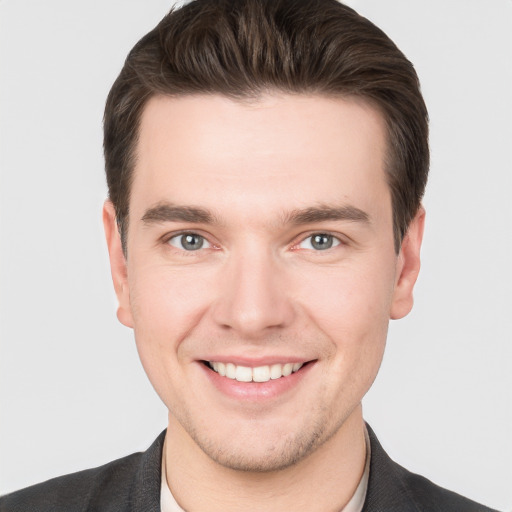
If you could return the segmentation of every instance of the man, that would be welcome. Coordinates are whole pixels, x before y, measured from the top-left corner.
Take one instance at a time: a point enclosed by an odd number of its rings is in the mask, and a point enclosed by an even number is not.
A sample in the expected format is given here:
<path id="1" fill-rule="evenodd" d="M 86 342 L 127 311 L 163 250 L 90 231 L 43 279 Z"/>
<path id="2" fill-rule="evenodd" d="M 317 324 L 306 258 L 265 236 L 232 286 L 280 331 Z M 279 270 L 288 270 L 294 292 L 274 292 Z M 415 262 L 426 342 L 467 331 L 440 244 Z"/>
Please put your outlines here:
<path id="1" fill-rule="evenodd" d="M 419 269 L 424 213 L 421 202 L 428 171 L 427 115 L 413 67 L 381 30 L 336 1 L 246 0 L 240 1 L 198 0 L 170 14 L 132 50 L 109 96 L 105 113 L 105 152 L 109 197 L 104 208 L 104 221 L 120 322 L 133 328 L 142 362 L 151 382 L 169 410 L 169 427 L 149 450 L 95 469 L 54 480 L 2 498 L 0 510 L 331 510 L 335 511 L 488 510 L 404 470 L 389 459 L 362 417 L 361 400 L 373 382 L 382 358 L 389 319 L 404 317 L 412 308 L 412 293 Z"/>

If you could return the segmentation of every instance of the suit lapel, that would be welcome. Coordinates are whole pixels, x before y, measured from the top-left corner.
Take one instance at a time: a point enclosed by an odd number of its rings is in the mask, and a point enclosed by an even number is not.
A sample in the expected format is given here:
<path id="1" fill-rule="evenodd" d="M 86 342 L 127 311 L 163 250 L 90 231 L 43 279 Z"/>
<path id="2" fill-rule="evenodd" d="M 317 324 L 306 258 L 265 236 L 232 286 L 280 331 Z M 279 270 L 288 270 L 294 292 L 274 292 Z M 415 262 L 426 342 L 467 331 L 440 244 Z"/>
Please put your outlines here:
<path id="1" fill-rule="evenodd" d="M 419 512 L 419 510 L 410 496 L 401 474 L 402 468 L 393 461 L 390 458 L 383 449 L 372 429 L 367 425 L 371 448 L 370 472 L 366 500 L 363 508 L 363 512 Z"/>
<path id="2" fill-rule="evenodd" d="M 161 472 L 161 465 L 163 445 L 166 431 L 164 430 L 154 442 L 147 451 L 143 453 L 140 462 L 134 481 L 133 491 L 130 502 L 129 512 L 160 512 Z"/>

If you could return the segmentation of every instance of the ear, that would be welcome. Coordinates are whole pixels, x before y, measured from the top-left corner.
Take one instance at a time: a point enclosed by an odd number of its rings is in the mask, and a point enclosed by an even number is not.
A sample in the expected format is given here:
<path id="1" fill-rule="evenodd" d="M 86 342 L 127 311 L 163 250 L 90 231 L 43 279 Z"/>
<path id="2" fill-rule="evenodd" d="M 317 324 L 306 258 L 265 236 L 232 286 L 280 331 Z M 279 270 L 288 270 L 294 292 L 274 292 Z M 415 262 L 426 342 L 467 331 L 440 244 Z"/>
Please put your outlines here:
<path id="1" fill-rule="evenodd" d="M 420 206 L 419 210 L 411 222 L 402 243 L 397 262 L 396 280 L 390 316 L 391 319 L 399 319 L 404 317 L 411 311 L 413 304 L 413 289 L 419 273 L 420 267 L 420 252 L 424 229 L 425 213 L 423 206 Z"/>
<path id="2" fill-rule="evenodd" d="M 112 277 L 115 291 L 118 301 L 118 305 L 117 316 L 120 322 L 126 326 L 133 328 L 133 322 L 131 312 L 128 282 L 127 275 L 127 264 L 125 256 L 122 249 L 121 239 L 116 220 L 114 205 L 110 200 L 106 200 L 103 207 L 103 221 L 110 262 Z"/>

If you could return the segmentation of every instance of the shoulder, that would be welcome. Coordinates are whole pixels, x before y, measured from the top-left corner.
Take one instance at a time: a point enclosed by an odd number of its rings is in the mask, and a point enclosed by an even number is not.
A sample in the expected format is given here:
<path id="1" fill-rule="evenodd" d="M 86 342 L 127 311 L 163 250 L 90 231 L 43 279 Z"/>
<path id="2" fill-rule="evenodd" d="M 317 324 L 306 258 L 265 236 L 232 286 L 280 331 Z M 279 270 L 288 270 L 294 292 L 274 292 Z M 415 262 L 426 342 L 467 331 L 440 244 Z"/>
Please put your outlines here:
<path id="1" fill-rule="evenodd" d="M 35 511 L 41 512 L 48 511 L 80 511 L 90 510 L 93 503 L 99 502 L 107 504 L 114 503 L 122 509 L 122 502 L 129 497 L 135 470 L 141 457 L 140 452 L 109 463 L 99 467 L 78 472 L 49 480 L 12 493 L 0 498 L 0 512 Z"/>
<path id="2" fill-rule="evenodd" d="M 397 464 L 396 473 L 404 485 L 404 488 L 411 499 L 417 506 L 417 510 L 423 512 L 445 511 L 484 512 L 497 512 L 481 504 L 475 502 L 454 492 L 441 487 L 435 484 L 426 478 L 420 475 L 412 473 Z"/>
<path id="3" fill-rule="evenodd" d="M 371 445 L 371 452 L 370 473 L 367 496 L 364 511 L 369 512 L 377 511 L 410 512 L 496 512 L 489 508 L 468 499 L 456 493 L 443 488 L 435 484 L 423 476 L 410 472 L 392 460 L 383 449 L 369 425 L 368 429 Z"/>
<path id="4" fill-rule="evenodd" d="M 141 489 L 148 490 L 147 479 L 151 482 L 150 488 L 154 491 L 150 499 L 155 498 L 158 502 L 160 481 L 159 482 L 160 468 L 159 461 L 163 439 L 163 433 L 146 452 L 135 453 L 96 468 L 85 470 L 55 478 L 0 497 L 0 512 L 83 512 L 91 510 L 101 510 L 105 512 L 119 512 L 137 509 L 134 504 L 140 500 Z"/>

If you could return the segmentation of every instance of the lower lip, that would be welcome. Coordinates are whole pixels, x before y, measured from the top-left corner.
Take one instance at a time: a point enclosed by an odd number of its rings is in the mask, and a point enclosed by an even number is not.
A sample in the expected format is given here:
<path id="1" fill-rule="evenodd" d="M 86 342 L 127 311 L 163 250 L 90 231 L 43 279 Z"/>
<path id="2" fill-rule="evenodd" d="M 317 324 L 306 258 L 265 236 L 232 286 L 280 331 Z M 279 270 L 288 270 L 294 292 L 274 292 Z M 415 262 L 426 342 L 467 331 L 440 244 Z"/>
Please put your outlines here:
<path id="1" fill-rule="evenodd" d="M 224 394 L 237 400 L 254 401 L 269 400 L 280 396 L 290 391 L 298 385 L 302 379 L 304 379 L 314 365 L 314 362 L 310 362 L 298 370 L 288 376 L 270 380 L 266 382 L 243 382 L 223 377 L 203 363 L 200 363 L 207 377 L 214 386 Z"/>

